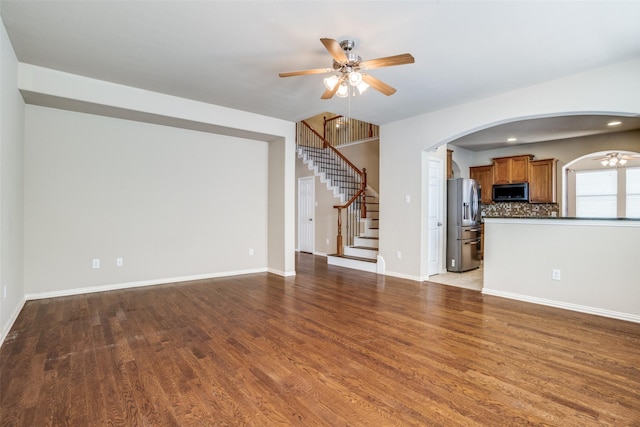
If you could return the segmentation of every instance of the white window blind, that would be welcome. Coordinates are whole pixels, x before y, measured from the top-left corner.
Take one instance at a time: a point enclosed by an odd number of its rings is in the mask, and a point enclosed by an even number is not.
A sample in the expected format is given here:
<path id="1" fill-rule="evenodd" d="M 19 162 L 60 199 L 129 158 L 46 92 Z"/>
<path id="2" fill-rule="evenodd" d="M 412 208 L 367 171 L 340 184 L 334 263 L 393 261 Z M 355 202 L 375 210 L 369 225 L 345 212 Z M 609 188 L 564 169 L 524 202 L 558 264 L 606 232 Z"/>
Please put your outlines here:
<path id="1" fill-rule="evenodd" d="M 617 170 L 612 169 L 597 171 L 582 171 L 576 173 L 576 217 L 603 218 L 615 218 L 617 215 Z"/>
<path id="2" fill-rule="evenodd" d="M 626 218 L 640 218 L 640 168 L 630 168 L 626 170 Z"/>

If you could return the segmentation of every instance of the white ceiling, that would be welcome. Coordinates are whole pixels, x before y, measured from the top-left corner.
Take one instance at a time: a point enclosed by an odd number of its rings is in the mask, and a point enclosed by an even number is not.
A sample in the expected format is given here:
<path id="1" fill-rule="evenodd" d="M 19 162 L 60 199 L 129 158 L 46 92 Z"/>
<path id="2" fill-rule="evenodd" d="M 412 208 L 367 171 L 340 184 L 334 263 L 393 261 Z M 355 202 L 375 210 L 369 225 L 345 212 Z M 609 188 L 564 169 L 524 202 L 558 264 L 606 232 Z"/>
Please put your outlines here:
<path id="1" fill-rule="evenodd" d="M 0 1 L 1 15 L 19 60 L 30 64 L 297 122 L 328 110 L 380 125 L 640 56 L 640 1 L 252 1 Z M 278 72 L 331 66 L 331 58 L 318 39 L 322 37 L 356 40 L 355 52 L 365 60 L 409 52 L 415 57 L 415 64 L 373 70 L 369 73 L 398 89 L 390 98 L 371 89 L 361 96 L 321 100 L 323 75 L 278 78 Z M 546 130 L 552 124 L 539 122 Z"/>

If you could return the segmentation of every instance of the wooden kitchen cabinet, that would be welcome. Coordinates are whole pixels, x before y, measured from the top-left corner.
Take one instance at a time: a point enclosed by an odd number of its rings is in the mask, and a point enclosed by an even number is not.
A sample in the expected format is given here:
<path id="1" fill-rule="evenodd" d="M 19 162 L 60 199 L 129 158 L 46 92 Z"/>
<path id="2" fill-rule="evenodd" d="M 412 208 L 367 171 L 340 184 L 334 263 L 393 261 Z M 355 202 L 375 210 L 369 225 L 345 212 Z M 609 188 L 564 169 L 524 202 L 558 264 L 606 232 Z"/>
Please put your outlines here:
<path id="1" fill-rule="evenodd" d="M 481 194 L 480 199 L 481 203 L 486 204 L 492 203 L 492 190 L 494 173 L 492 164 L 487 166 L 478 166 L 469 168 L 470 174 L 470 178 L 475 180 L 479 183 L 481 190 Z"/>
<path id="2" fill-rule="evenodd" d="M 494 173 L 494 179 L 493 184 L 500 184 L 521 183 L 529 181 L 529 163 L 533 157 L 533 155 L 522 155 L 518 156 L 495 158 L 493 163 Z"/>
<path id="3" fill-rule="evenodd" d="M 452 157 L 453 151 L 448 149 L 447 150 L 447 160 L 446 167 L 447 175 L 447 179 L 451 179 L 454 177 L 453 170 L 453 162 Z"/>
<path id="4" fill-rule="evenodd" d="M 557 195 L 557 159 L 542 159 L 529 162 L 529 199 L 530 203 L 556 203 Z"/>

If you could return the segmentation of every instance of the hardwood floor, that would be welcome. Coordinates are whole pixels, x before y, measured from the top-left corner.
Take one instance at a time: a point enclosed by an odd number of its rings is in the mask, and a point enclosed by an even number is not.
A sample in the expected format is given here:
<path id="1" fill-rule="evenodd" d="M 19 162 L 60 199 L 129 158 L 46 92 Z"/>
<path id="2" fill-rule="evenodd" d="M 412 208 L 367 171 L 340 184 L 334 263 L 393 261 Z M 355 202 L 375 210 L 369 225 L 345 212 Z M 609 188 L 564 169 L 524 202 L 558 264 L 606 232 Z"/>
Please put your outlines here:
<path id="1" fill-rule="evenodd" d="M 631 323 L 482 295 L 476 291 L 429 283 L 420 283 L 328 266 L 325 259 L 301 253 L 297 259 L 297 277 L 285 278 L 267 273 L 27 302 L 0 351 L 0 416 L 2 425 L 30 426 L 57 425 L 271 425 L 382 426 L 393 425 L 450 426 L 494 425 L 640 426 L 640 324 Z"/>

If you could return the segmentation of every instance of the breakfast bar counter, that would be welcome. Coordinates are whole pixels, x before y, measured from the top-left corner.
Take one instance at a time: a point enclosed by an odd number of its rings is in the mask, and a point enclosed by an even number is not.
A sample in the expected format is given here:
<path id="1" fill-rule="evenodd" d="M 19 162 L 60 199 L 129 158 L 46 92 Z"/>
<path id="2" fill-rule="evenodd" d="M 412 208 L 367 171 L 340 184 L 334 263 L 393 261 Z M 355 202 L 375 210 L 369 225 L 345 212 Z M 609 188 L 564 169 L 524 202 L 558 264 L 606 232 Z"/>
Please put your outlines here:
<path id="1" fill-rule="evenodd" d="M 612 219 L 552 217 L 511 217 L 507 218 L 485 217 L 484 280 L 483 293 L 636 322 L 640 323 L 640 219 Z"/>

